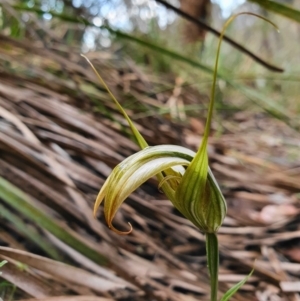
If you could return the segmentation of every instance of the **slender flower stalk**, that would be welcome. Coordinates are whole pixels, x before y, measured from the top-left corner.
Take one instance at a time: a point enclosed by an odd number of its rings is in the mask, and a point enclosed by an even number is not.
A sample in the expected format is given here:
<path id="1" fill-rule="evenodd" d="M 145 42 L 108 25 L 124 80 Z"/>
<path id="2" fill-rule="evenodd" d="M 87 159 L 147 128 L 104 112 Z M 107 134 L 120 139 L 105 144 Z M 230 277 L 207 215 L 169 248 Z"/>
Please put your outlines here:
<path id="1" fill-rule="evenodd" d="M 206 235 L 206 244 L 208 267 L 211 284 L 211 301 L 218 301 L 218 283 L 219 253 L 217 231 L 222 224 L 226 214 L 227 208 L 225 200 L 217 182 L 208 164 L 207 146 L 213 114 L 218 64 L 221 44 L 226 28 L 238 16 L 244 14 L 252 15 L 265 20 L 277 28 L 273 23 L 263 17 L 250 13 L 240 13 L 230 18 L 224 25 L 219 41 L 216 58 L 208 114 L 203 138 L 196 153 L 184 147 L 173 145 L 162 145 L 150 147 L 135 126 L 127 114 L 88 59 L 85 57 L 95 72 L 99 80 L 105 87 L 120 111 L 126 119 L 138 143 L 142 150 L 132 155 L 116 166 L 102 187 L 97 197 L 94 208 L 94 215 L 104 200 L 104 215 L 109 228 L 119 234 L 129 234 L 132 230 L 131 224 L 128 231 L 120 231 L 113 226 L 113 220 L 117 211 L 130 194 L 150 178 L 157 175 L 159 186 L 176 208 L 202 232 Z M 252 271 L 246 278 L 227 291 L 220 301 L 227 301 L 247 280 L 251 276 Z"/>

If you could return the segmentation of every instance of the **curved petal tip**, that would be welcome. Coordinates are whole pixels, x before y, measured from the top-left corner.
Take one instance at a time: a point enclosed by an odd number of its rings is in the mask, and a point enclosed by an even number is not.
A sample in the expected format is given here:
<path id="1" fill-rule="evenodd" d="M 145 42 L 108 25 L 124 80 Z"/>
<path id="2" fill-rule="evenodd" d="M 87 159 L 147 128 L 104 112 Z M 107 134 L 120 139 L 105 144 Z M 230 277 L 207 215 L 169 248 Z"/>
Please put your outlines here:
<path id="1" fill-rule="evenodd" d="M 95 207 L 97 206 L 94 206 L 93 213 L 93 217 L 96 218 L 97 211 L 99 206 Z"/>
<path id="2" fill-rule="evenodd" d="M 130 229 L 127 231 L 121 231 L 117 229 L 113 226 L 111 222 L 108 225 L 109 228 L 116 233 L 120 235 L 126 235 L 130 234 L 133 230 L 133 229 L 132 225 L 128 222 Z"/>

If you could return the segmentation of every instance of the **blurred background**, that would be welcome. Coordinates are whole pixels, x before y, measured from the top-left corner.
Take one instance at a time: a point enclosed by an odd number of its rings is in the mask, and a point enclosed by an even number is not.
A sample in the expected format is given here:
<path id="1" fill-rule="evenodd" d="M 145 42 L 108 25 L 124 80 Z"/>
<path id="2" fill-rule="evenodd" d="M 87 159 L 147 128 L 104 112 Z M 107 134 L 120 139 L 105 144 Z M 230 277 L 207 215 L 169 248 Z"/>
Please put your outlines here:
<path id="1" fill-rule="evenodd" d="M 89 58 L 150 145 L 163 144 L 177 144 L 196 150 L 203 134 L 212 81 L 219 34 L 225 22 L 231 15 L 242 12 L 255 13 L 275 23 L 280 32 L 269 23 L 250 15 L 243 15 L 234 20 L 226 31 L 219 62 L 215 111 L 209 147 L 210 164 L 228 202 L 228 215 L 219 234 L 221 249 L 220 294 L 248 274 L 256 260 L 255 273 L 232 300 L 299 300 L 300 252 L 299 203 L 300 193 L 300 103 L 299 99 L 300 41 L 300 2 L 296 0 L 273 1 L 269 0 L 184 0 L 178 1 L 130 0 L 36 0 L 20 1 L 0 0 L 0 227 L 0 297 L 4 300 L 84 301 L 133 300 L 209 300 L 209 284 L 206 266 L 204 237 L 174 209 L 157 187 L 158 183 L 154 178 L 140 188 L 123 204 L 114 221 L 116 228 L 126 230 L 130 221 L 135 231 L 127 236 L 118 236 L 107 228 L 101 209 L 97 218 L 93 218 L 92 209 L 96 195 L 114 166 L 138 150 L 127 123 L 81 54 Z"/>

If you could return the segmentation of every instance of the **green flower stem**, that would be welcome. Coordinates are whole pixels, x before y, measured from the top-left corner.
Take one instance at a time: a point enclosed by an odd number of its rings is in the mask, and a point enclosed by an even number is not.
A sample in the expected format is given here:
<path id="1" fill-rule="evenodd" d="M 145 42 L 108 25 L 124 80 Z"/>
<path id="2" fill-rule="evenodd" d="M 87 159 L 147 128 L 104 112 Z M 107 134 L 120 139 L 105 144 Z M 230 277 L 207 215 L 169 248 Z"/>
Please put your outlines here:
<path id="1" fill-rule="evenodd" d="M 206 233 L 206 247 L 208 267 L 210 276 L 211 288 L 211 296 L 210 301 L 217 301 L 218 289 L 218 281 L 219 259 L 219 254 L 218 241 L 216 233 Z"/>

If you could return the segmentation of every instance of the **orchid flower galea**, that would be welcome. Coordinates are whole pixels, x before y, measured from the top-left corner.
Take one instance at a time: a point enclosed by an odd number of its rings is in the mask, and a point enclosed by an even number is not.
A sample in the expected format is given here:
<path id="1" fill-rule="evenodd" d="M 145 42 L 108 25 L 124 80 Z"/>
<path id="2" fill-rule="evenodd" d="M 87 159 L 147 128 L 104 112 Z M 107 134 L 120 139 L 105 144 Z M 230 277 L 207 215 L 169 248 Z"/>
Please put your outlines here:
<path id="1" fill-rule="evenodd" d="M 226 213 L 226 204 L 218 185 L 209 167 L 208 168 L 207 177 L 202 177 L 197 170 L 197 164 L 192 164 L 196 154 L 192 151 L 183 147 L 172 145 L 158 145 L 160 146 L 147 147 L 135 154 L 129 157 L 115 167 L 98 194 L 94 209 L 95 214 L 103 199 L 105 200 L 104 207 L 104 213 L 106 221 L 111 229 L 120 234 L 127 234 L 132 231 L 122 232 L 113 227 L 112 221 L 118 209 L 130 194 L 150 178 L 158 174 L 161 180 L 160 185 L 162 189 L 173 204 L 183 215 L 197 226 L 202 232 L 216 232 L 222 223 Z M 177 165 L 185 167 L 178 171 Z"/>

